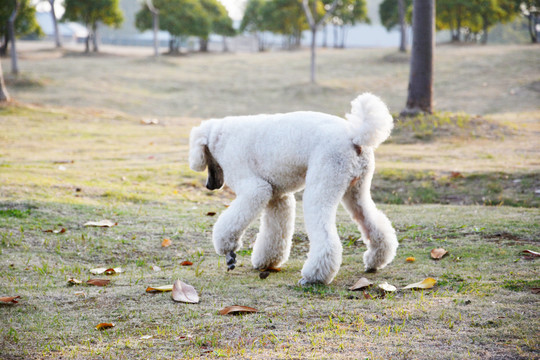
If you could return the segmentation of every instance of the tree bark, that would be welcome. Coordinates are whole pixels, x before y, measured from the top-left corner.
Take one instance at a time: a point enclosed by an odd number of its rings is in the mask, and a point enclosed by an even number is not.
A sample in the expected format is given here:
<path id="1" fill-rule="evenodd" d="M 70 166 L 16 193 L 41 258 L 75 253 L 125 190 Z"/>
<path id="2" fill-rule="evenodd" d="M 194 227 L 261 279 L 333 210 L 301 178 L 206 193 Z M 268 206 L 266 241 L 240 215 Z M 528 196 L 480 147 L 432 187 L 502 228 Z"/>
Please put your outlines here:
<path id="1" fill-rule="evenodd" d="M 153 23 L 153 37 L 154 57 L 158 58 L 159 54 L 159 42 L 158 38 L 159 24 L 159 10 L 154 7 L 152 1 L 153 0 L 146 0 L 147 7 L 148 7 L 150 12 L 152 13 Z"/>
<path id="2" fill-rule="evenodd" d="M 97 23 L 94 23 L 92 27 L 92 36 L 93 52 L 99 52 L 98 41 L 97 36 L 98 38 L 97 27 Z"/>
<path id="3" fill-rule="evenodd" d="M 10 97 L 4 82 L 2 67 L 1 62 L 0 60 L 0 103 L 10 102 Z"/>
<path id="4" fill-rule="evenodd" d="M 421 113 L 432 113 L 433 83 L 433 60 L 434 44 L 435 22 L 435 11 L 434 0 L 413 0 L 413 34 L 412 51 L 408 92 L 408 97 L 405 110 L 403 110 L 402 115 L 415 115 Z"/>
<path id="5" fill-rule="evenodd" d="M 199 41 L 199 51 L 202 52 L 208 52 L 208 39 L 200 38 Z"/>
<path id="6" fill-rule="evenodd" d="M 13 11 L 8 20 L 8 27 L 9 37 L 11 44 L 11 54 L 12 70 L 11 72 L 15 75 L 19 73 L 17 54 L 16 50 L 15 33 L 15 20 L 18 13 L 19 5 L 20 5 L 19 1 L 15 1 L 15 7 Z"/>
<path id="7" fill-rule="evenodd" d="M 54 33 L 55 37 L 55 44 L 56 48 L 60 48 L 62 47 L 61 38 L 59 30 L 58 23 L 56 16 L 54 4 L 56 0 L 49 0 L 49 1 L 51 8 L 51 14 L 53 22 Z"/>
<path id="8" fill-rule="evenodd" d="M 404 0 L 398 0 L 399 24 L 400 22 L 400 44 L 399 51 L 402 52 L 406 52 L 407 40 L 405 16 L 405 7 Z"/>

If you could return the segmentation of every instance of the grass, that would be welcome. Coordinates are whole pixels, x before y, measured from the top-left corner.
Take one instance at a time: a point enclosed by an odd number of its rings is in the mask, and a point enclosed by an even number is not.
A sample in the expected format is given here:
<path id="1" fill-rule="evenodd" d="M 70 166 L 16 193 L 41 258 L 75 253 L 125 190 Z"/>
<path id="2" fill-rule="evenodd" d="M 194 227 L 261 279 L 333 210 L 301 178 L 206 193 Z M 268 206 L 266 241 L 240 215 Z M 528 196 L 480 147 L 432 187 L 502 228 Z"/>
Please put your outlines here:
<path id="1" fill-rule="evenodd" d="M 528 47 L 441 48 L 437 61 L 440 73 L 435 86 L 445 110 L 479 112 L 481 117 L 451 113 L 398 125 L 393 140 L 377 149 L 377 168 L 373 185 L 373 197 L 395 226 L 401 246 L 393 263 L 378 273 L 365 275 L 361 258 L 365 250 L 356 228 L 342 208 L 338 213 L 338 231 L 344 251 L 342 268 L 330 286 L 296 286 L 309 246 L 299 199 L 296 227 L 290 261 L 263 281 L 250 265 L 250 243 L 256 238 L 257 222 L 248 229 L 235 271 L 227 272 L 224 259 L 215 255 L 211 242 L 212 224 L 235 196 L 230 191 L 210 192 L 204 189 L 204 174 L 191 172 L 186 165 L 189 129 L 203 117 L 238 112 L 287 111 L 291 108 L 344 110 L 357 85 L 372 88 L 387 85 L 386 99 L 397 105 L 407 84 L 402 63 L 380 61 L 390 50 L 326 51 L 321 55 L 322 83 L 319 87 L 302 86 L 304 53 L 231 55 L 161 59 L 157 64 L 146 58 L 118 56 L 38 59 L 39 53 L 30 53 L 20 66 L 32 70 L 31 79 L 50 78 L 39 87 L 14 87 L 17 103 L 0 110 L 0 296 L 21 296 L 18 304 L 0 305 L 0 359 L 199 358 L 429 359 L 537 358 L 540 352 L 538 306 L 538 261 L 521 256 L 524 249 L 539 251 L 538 168 L 537 138 L 540 114 L 528 104 L 534 94 L 524 91 L 507 100 L 496 91 L 523 80 L 522 69 L 509 60 L 514 56 L 530 67 L 529 58 L 539 50 Z M 178 278 L 196 287 L 202 303 L 193 305 L 174 303 L 168 294 L 146 294 L 146 287 L 170 284 Z M 375 286 L 385 281 L 399 288 L 432 276 L 439 282 L 433 289 L 383 293 Z M 465 62 L 477 70 L 493 61 L 497 75 L 487 90 L 470 74 L 471 67 L 458 67 Z M 258 314 L 219 316 L 217 310 L 235 304 L 258 308 Z M 224 83 L 232 84 L 241 67 L 251 78 L 245 97 L 235 87 L 225 90 Z M 67 284 L 70 277 L 86 281 L 93 276 L 112 280 L 107 287 Z M 273 83 L 269 71 L 290 62 L 286 79 L 294 84 Z M 365 294 L 348 291 L 348 287 L 363 275 L 375 283 Z M 88 270 L 98 267 L 121 267 L 125 271 L 115 276 L 94 276 Z M 88 228 L 83 223 L 107 218 L 119 224 L 111 228 Z M 429 257 L 430 249 L 443 246 L 450 254 L 437 262 Z M 485 89 L 483 101 L 469 102 L 463 94 Z M 113 322 L 116 327 L 98 332 L 94 327 L 101 322 Z M 160 125 L 143 125 L 140 119 L 157 116 Z M 145 103 L 136 93 L 144 89 L 154 100 Z M 110 76 L 107 96 L 96 90 Z M 358 76 L 350 81 L 340 75 L 352 70 Z M 106 70 L 97 78 L 80 71 Z M 415 136 L 429 127 L 433 130 L 429 138 Z M 383 82 L 361 78 L 370 71 Z M 212 94 L 212 104 L 202 101 L 201 94 Z M 189 81 L 193 99 L 182 91 Z M 163 238 L 171 239 L 172 246 L 161 248 Z M 452 69 L 456 83 L 446 82 Z M 394 85 L 384 76 L 397 75 Z M 495 67 L 506 63 L 506 73 Z M 89 94 L 84 105 L 80 94 Z M 194 265 L 180 266 L 185 259 Z M 63 233 L 45 232 L 65 228 Z M 214 78 L 217 89 L 209 90 Z M 349 61 L 360 58 L 360 65 Z"/>

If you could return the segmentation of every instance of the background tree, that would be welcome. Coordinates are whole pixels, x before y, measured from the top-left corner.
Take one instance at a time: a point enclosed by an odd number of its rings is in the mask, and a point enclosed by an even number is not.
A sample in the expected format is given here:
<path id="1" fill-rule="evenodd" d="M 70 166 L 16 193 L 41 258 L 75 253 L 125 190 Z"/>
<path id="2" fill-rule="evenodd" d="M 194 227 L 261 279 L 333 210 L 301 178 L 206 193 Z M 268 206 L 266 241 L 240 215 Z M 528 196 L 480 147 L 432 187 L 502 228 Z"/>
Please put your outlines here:
<path id="1" fill-rule="evenodd" d="M 169 43 L 169 49 L 171 53 L 178 53 L 182 42 L 189 36 L 203 37 L 209 32 L 210 24 L 208 17 L 205 10 L 198 0 L 153 0 L 154 6 L 160 10 L 160 18 L 159 27 L 161 30 L 168 31 L 171 36 Z M 136 27 L 142 31 L 152 28 L 152 15 L 147 6 L 143 6 L 136 15 Z"/>
<path id="2" fill-rule="evenodd" d="M 55 0 L 47 0 L 50 5 L 51 9 L 51 15 L 53 23 L 54 34 L 55 38 L 55 45 L 57 48 L 61 48 L 62 46 L 61 38 L 58 25 L 58 20 L 56 16 L 55 5 Z"/>
<path id="3" fill-rule="evenodd" d="M 400 33 L 400 40 L 399 51 L 406 52 L 407 44 L 407 24 L 410 24 L 410 15 L 412 11 L 412 0 L 383 0 L 379 7 L 379 13 L 382 25 L 389 31 L 390 31 L 399 25 Z"/>
<path id="4" fill-rule="evenodd" d="M 218 0 L 200 0 L 210 24 L 205 34 L 200 37 L 200 51 L 204 52 L 208 51 L 208 40 L 210 33 L 212 33 L 226 37 L 235 35 L 235 31 L 232 25 L 232 19 L 230 18 L 226 9 Z M 225 39 L 224 41 L 224 47 L 226 47 Z"/>
<path id="5" fill-rule="evenodd" d="M 7 89 L 5 86 L 3 74 L 1 60 L 0 62 L 0 103 L 5 103 L 10 101 L 10 97 L 8 93 Z"/>
<path id="6" fill-rule="evenodd" d="M 345 48 L 346 34 L 348 27 L 354 26 L 358 23 L 370 23 L 370 20 L 367 14 L 367 6 L 365 0 L 338 0 L 335 8 L 330 17 L 333 25 L 341 30 L 341 40 L 338 44 L 337 37 L 334 41 L 334 47 Z M 329 10 L 331 6 L 331 2 L 328 0 L 325 5 L 325 9 Z"/>
<path id="7" fill-rule="evenodd" d="M 420 113 L 432 113 L 433 81 L 433 60 L 435 25 L 435 0 L 413 0 L 413 18 L 412 22 L 413 32 L 412 50 L 408 91 L 408 96 L 405 110 L 403 110 L 402 115 L 414 115 Z"/>
<path id="8" fill-rule="evenodd" d="M 309 28 L 304 12 L 302 8 L 301 0 L 268 0 L 263 2 L 263 5 L 260 10 L 263 21 L 263 29 L 273 33 L 283 35 L 285 41 L 284 45 L 289 49 L 292 49 L 300 47 L 302 32 Z"/>
<path id="9" fill-rule="evenodd" d="M 310 75 L 310 82 L 315 84 L 316 80 L 315 78 L 316 62 L 316 34 L 318 29 L 332 14 L 338 4 L 338 0 L 334 0 L 331 5 L 325 9 L 323 3 L 317 0 L 312 0 L 310 5 L 309 0 L 303 0 L 302 4 L 311 32 L 312 36 L 310 50 L 311 48 Z M 325 15 L 317 16 L 321 13 Z"/>
<path id="10" fill-rule="evenodd" d="M 86 27 L 88 31 L 88 35 L 85 42 L 85 52 L 90 52 L 90 40 L 92 39 L 94 53 L 98 51 L 97 34 L 98 23 L 100 22 L 108 26 L 119 27 L 123 21 L 123 16 L 119 6 L 119 0 L 94 0 L 90 1 L 86 0 L 65 0 L 65 12 L 62 18 L 66 20 L 82 22 Z"/>
<path id="11" fill-rule="evenodd" d="M 258 45 L 258 51 L 265 51 L 264 35 L 265 27 L 265 20 L 261 11 L 264 1 L 265 0 L 248 0 L 244 13 L 243 17 L 240 24 L 239 31 L 242 32 L 247 32 L 252 34 L 256 37 Z"/>
<path id="12" fill-rule="evenodd" d="M 540 0 L 525 0 L 527 1 L 519 0 L 514 0 L 513 8 L 516 13 L 519 13 L 524 16 L 528 19 L 528 27 L 530 38 L 532 43 L 535 43 L 539 41 L 537 27 L 540 22 Z"/>
<path id="13" fill-rule="evenodd" d="M 35 8 L 31 5 L 29 0 L 0 0 L 0 56 L 6 56 L 9 42 L 8 20 L 15 9 L 16 5 L 18 5 L 18 11 L 14 23 L 15 33 L 17 36 L 32 35 L 41 36 L 43 33 L 35 18 Z"/>

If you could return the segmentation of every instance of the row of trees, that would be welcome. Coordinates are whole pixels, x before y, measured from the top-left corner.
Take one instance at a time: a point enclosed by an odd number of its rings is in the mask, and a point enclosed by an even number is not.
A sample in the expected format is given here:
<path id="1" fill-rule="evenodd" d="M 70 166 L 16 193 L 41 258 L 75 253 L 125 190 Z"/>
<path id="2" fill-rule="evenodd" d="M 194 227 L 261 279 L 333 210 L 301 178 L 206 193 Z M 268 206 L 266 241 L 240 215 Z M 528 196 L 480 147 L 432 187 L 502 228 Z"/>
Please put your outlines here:
<path id="1" fill-rule="evenodd" d="M 540 11 L 540 0 L 436 0 L 436 30 L 449 30 L 451 35 L 451 42 L 476 42 L 487 43 L 489 30 L 498 23 L 507 23 L 519 15 L 527 17 L 529 21 L 529 31 L 532 42 L 537 42 L 537 32 L 535 28 Z M 379 11 L 382 24 L 389 30 L 400 27 L 402 35 L 400 50 L 405 52 L 406 25 L 411 24 L 412 0 L 385 0 L 380 4 Z"/>

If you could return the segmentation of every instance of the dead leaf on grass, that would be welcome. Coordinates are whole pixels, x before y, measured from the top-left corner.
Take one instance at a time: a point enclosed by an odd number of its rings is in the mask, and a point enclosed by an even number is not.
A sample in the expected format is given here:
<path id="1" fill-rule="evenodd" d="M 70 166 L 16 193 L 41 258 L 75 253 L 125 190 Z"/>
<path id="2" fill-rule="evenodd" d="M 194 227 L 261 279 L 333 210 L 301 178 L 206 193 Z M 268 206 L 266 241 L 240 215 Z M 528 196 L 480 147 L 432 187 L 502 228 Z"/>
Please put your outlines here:
<path id="1" fill-rule="evenodd" d="M 373 299 L 371 295 L 370 294 L 365 292 L 366 291 L 363 291 L 363 295 L 366 300 L 371 300 Z"/>
<path id="2" fill-rule="evenodd" d="M 406 262 L 410 262 L 411 263 L 416 261 L 417 260 L 413 257 L 407 257 L 406 260 Z"/>
<path id="3" fill-rule="evenodd" d="M 173 286 L 171 295 L 174 301 L 188 303 L 199 303 L 199 297 L 194 287 L 181 281 L 182 280 L 176 280 Z"/>
<path id="4" fill-rule="evenodd" d="M 521 252 L 528 255 L 530 257 L 540 257 L 540 253 L 538 252 L 537 252 L 530 250 L 522 250 Z"/>
<path id="5" fill-rule="evenodd" d="M 161 244 L 162 247 L 169 247 L 172 243 L 172 241 L 170 239 L 167 238 L 163 239 L 163 240 Z"/>
<path id="6" fill-rule="evenodd" d="M 48 233 L 52 233 L 56 234 L 65 233 L 66 231 L 65 227 L 60 229 L 53 229 L 43 230 L 43 232 Z"/>
<path id="7" fill-rule="evenodd" d="M 464 177 L 460 172 L 452 171 L 450 177 L 453 179 L 460 178 L 464 178 Z"/>
<path id="8" fill-rule="evenodd" d="M 153 335 L 144 335 L 139 339 L 143 340 L 147 340 L 153 338 Z"/>
<path id="9" fill-rule="evenodd" d="M 190 261 L 186 260 L 182 262 L 179 264 L 182 266 L 190 266 L 194 264 Z"/>
<path id="10" fill-rule="evenodd" d="M 119 223 L 108 220 L 103 220 L 99 221 L 89 221 L 84 224 L 83 225 L 83 226 L 88 227 L 112 227 L 118 225 L 118 224 Z"/>
<path id="11" fill-rule="evenodd" d="M 448 253 L 449 252 L 442 248 L 435 248 L 437 249 L 432 249 L 430 254 L 432 259 L 439 260 L 443 258 L 444 256 L 448 254 Z"/>
<path id="12" fill-rule="evenodd" d="M 210 216 L 215 216 L 216 214 L 216 212 L 207 212 L 207 214 L 205 215 Z"/>
<path id="13" fill-rule="evenodd" d="M 354 291 L 359 290 L 370 286 L 374 283 L 373 282 L 364 277 L 361 277 L 353 286 L 349 287 L 349 290 Z"/>
<path id="14" fill-rule="evenodd" d="M 387 283 L 388 282 L 384 282 L 384 283 L 378 285 L 378 287 L 386 292 L 394 292 L 398 289 L 396 287 L 392 285 Z"/>
<path id="15" fill-rule="evenodd" d="M 109 284 L 110 282 L 110 280 L 106 279 L 89 279 L 87 282 L 88 285 L 101 286 L 105 286 Z"/>
<path id="16" fill-rule="evenodd" d="M 540 292 L 540 288 L 531 288 L 531 292 L 534 294 L 539 294 Z"/>
<path id="17" fill-rule="evenodd" d="M 98 330 L 103 330 L 111 328 L 115 326 L 114 323 L 101 323 L 96 326 L 97 331 Z"/>
<path id="18" fill-rule="evenodd" d="M 234 305 L 232 306 L 228 306 L 222 309 L 217 312 L 221 315 L 229 315 L 227 314 L 233 315 L 243 313 L 254 313 L 258 312 L 258 310 L 254 308 L 248 307 L 246 306 Z"/>
<path id="19" fill-rule="evenodd" d="M 156 272 L 161 271 L 161 268 L 159 266 L 155 265 L 154 264 L 151 268 L 152 270 Z"/>
<path id="20" fill-rule="evenodd" d="M 90 272 L 95 275 L 105 274 L 106 275 L 112 275 L 123 272 L 122 268 L 118 267 L 119 268 L 107 268 L 101 267 L 103 268 L 99 268 L 91 269 Z"/>
<path id="21" fill-rule="evenodd" d="M 0 297 L 0 301 L 1 303 L 10 304 L 18 303 L 18 301 L 16 299 L 22 298 L 19 296 L 15 296 L 11 297 Z"/>
<path id="22" fill-rule="evenodd" d="M 67 282 L 68 282 L 69 285 L 75 285 L 82 284 L 82 281 L 74 278 L 69 278 Z"/>
<path id="23" fill-rule="evenodd" d="M 410 289 L 414 288 L 425 289 L 429 289 L 433 287 L 436 283 L 437 282 L 435 279 L 431 278 L 427 278 L 423 280 L 423 281 L 407 285 L 402 289 Z"/>
<path id="24" fill-rule="evenodd" d="M 157 125 L 159 124 L 159 120 L 157 119 L 141 119 L 140 122 L 141 124 L 146 125 Z"/>
<path id="25" fill-rule="evenodd" d="M 168 292 L 173 290 L 173 285 L 163 285 L 165 286 L 151 287 L 147 287 L 146 292 L 151 293 Z"/>

